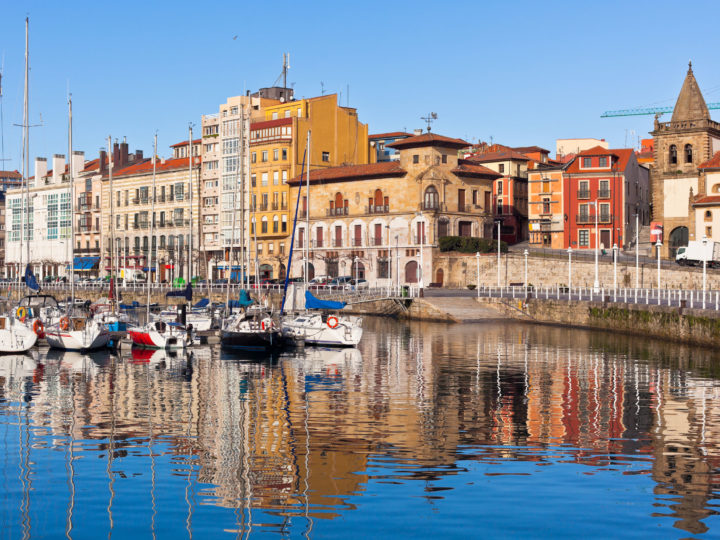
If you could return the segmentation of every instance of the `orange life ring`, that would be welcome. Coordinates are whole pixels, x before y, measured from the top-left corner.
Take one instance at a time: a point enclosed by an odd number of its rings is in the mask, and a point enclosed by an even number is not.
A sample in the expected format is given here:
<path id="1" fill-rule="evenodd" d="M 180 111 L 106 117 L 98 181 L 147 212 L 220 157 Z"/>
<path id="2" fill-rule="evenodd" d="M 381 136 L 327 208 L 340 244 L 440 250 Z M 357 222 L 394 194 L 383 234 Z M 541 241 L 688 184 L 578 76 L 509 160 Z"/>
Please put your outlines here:
<path id="1" fill-rule="evenodd" d="M 63 316 L 60 320 L 59 325 L 60 329 L 66 332 L 69 328 L 69 319 L 67 316 Z"/>
<path id="2" fill-rule="evenodd" d="M 40 336 L 44 335 L 44 326 L 41 320 L 40 319 L 36 319 L 33 323 L 32 329 L 36 335 Z"/>
<path id="3" fill-rule="evenodd" d="M 337 327 L 339 323 L 337 318 L 334 316 L 330 316 L 327 320 L 327 324 L 329 328 L 333 329 Z"/>

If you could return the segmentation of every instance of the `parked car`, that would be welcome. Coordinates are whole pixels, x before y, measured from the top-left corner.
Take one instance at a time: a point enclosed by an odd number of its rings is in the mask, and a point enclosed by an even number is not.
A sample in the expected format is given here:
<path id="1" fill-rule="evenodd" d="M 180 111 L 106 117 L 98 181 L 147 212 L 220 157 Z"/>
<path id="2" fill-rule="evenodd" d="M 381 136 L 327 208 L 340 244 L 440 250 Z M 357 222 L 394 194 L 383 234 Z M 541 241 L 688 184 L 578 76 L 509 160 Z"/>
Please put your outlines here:
<path id="1" fill-rule="evenodd" d="M 369 283 L 364 279 L 352 279 L 349 283 L 345 285 L 345 290 L 360 290 L 369 288 Z"/>
<path id="2" fill-rule="evenodd" d="M 329 284 L 332 287 L 336 287 L 343 288 L 347 285 L 353 280 L 352 276 L 338 276 L 330 281 Z"/>

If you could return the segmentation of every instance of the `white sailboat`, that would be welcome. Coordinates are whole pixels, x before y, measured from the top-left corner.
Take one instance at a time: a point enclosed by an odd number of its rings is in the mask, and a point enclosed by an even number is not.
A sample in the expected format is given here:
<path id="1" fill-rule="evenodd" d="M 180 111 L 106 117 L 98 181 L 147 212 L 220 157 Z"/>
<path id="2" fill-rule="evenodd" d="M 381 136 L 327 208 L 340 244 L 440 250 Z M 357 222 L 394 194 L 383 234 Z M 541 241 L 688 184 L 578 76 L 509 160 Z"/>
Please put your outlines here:
<path id="1" fill-rule="evenodd" d="M 75 218 L 71 210 L 71 235 L 70 239 L 71 249 L 70 261 L 71 267 L 71 301 L 66 313 L 56 325 L 50 326 L 45 330 L 45 337 L 50 347 L 64 350 L 87 351 L 107 347 L 112 335 L 104 325 L 93 318 L 84 315 L 80 316 L 74 314 L 74 281 L 74 224 Z M 72 101 L 70 97 L 68 101 L 69 111 L 69 163 L 68 170 L 70 178 L 70 197 L 71 205 L 74 204 L 74 185 L 72 149 Z"/>
<path id="2" fill-rule="evenodd" d="M 6 354 L 9 353 L 21 353 L 30 350 L 36 343 L 39 335 L 30 328 L 13 317 L 5 315 L 0 317 L 0 353 Z"/>
<path id="3" fill-rule="evenodd" d="M 347 305 L 343 302 L 334 302 L 317 299 L 307 290 L 308 286 L 307 280 L 310 243 L 309 209 L 310 205 L 309 188 L 309 164 L 306 171 L 306 236 L 307 252 L 305 258 L 304 278 L 305 300 L 305 313 L 283 317 L 281 327 L 283 335 L 289 340 L 302 341 L 309 345 L 354 347 L 360 342 L 362 335 L 362 318 L 341 315 L 338 311 Z M 291 266 L 296 223 L 297 219 L 297 207 L 301 198 L 300 191 L 303 184 L 300 183 L 296 207 L 296 214 L 293 226 L 293 240 L 291 244 L 286 280 L 286 290 L 281 309 L 281 317 L 285 311 L 285 302 L 288 290 L 288 278 Z M 297 303 L 294 285 L 290 287 L 292 303 L 291 311 L 295 310 Z M 308 130 L 307 141 L 308 157 L 310 154 L 311 134 Z"/>

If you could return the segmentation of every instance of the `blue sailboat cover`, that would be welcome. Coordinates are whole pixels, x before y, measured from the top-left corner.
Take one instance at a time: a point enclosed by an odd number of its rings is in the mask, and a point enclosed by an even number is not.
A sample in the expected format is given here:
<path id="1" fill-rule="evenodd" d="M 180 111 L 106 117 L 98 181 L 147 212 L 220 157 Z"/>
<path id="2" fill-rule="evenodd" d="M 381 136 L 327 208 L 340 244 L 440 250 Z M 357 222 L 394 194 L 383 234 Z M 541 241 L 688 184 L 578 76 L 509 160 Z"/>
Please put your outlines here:
<path id="1" fill-rule="evenodd" d="M 192 286 L 189 282 L 184 290 L 177 290 L 166 293 L 166 297 L 185 297 L 188 302 L 192 300 Z"/>
<path id="2" fill-rule="evenodd" d="M 208 306 L 210 302 L 208 298 L 203 298 L 194 305 L 193 304 L 193 309 L 200 309 L 204 308 Z"/>
<path id="3" fill-rule="evenodd" d="M 314 309 L 337 310 L 344 308 L 347 304 L 345 302 L 341 302 L 326 300 L 322 300 L 315 297 L 310 291 L 305 291 L 305 309 Z"/>
<path id="4" fill-rule="evenodd" d="M 27 264 L 25 272 L 25 283 L 27 287 L 34 291 L 39 291 L 40 287 L 35 276 L 32 271 L 30 264 Z"/>

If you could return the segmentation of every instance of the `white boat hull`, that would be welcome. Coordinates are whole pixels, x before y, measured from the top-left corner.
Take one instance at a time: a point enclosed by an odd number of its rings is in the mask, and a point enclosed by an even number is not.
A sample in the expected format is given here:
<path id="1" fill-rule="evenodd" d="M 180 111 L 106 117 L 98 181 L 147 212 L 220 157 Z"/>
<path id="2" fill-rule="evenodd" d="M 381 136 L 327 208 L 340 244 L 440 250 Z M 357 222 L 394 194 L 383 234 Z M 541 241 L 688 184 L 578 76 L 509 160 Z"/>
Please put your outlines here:
<path id="1" fill-rule="evenodd" d="M 112 335 L 103 327 L 99 325 L 88 325 L 87 328 L 80 330 L 69 330 L 65 331 L 58 329 L 46 330 L 45 337 L 50 347 L 64 350 L 83 351 L 95 350 L 107 347 Z"/>
<path id="2" fill-rule="evenodd" d="M 25 352 L 31 349 L 37 343 L 37 335 L 31 329 L 18 322 L 9 326 L 9 328 L 0 329 L 0 353 L 6 354 L 11 353 L 18 353 Z"/>
<path id="3" fill-rule="evenodd" d="M 304 340 L 305 344 L 321 346 L 331 346 L 354 347 L 360 342 L 362 335 L 361 319 L 354 317 L 335 317 L 337 324 L 334 328 L 328 325 L 327 321 L 323 321 L 321 315 L 302 315 L 283 322 L 282 327 L 283 335 L 298 340 Z"/>

